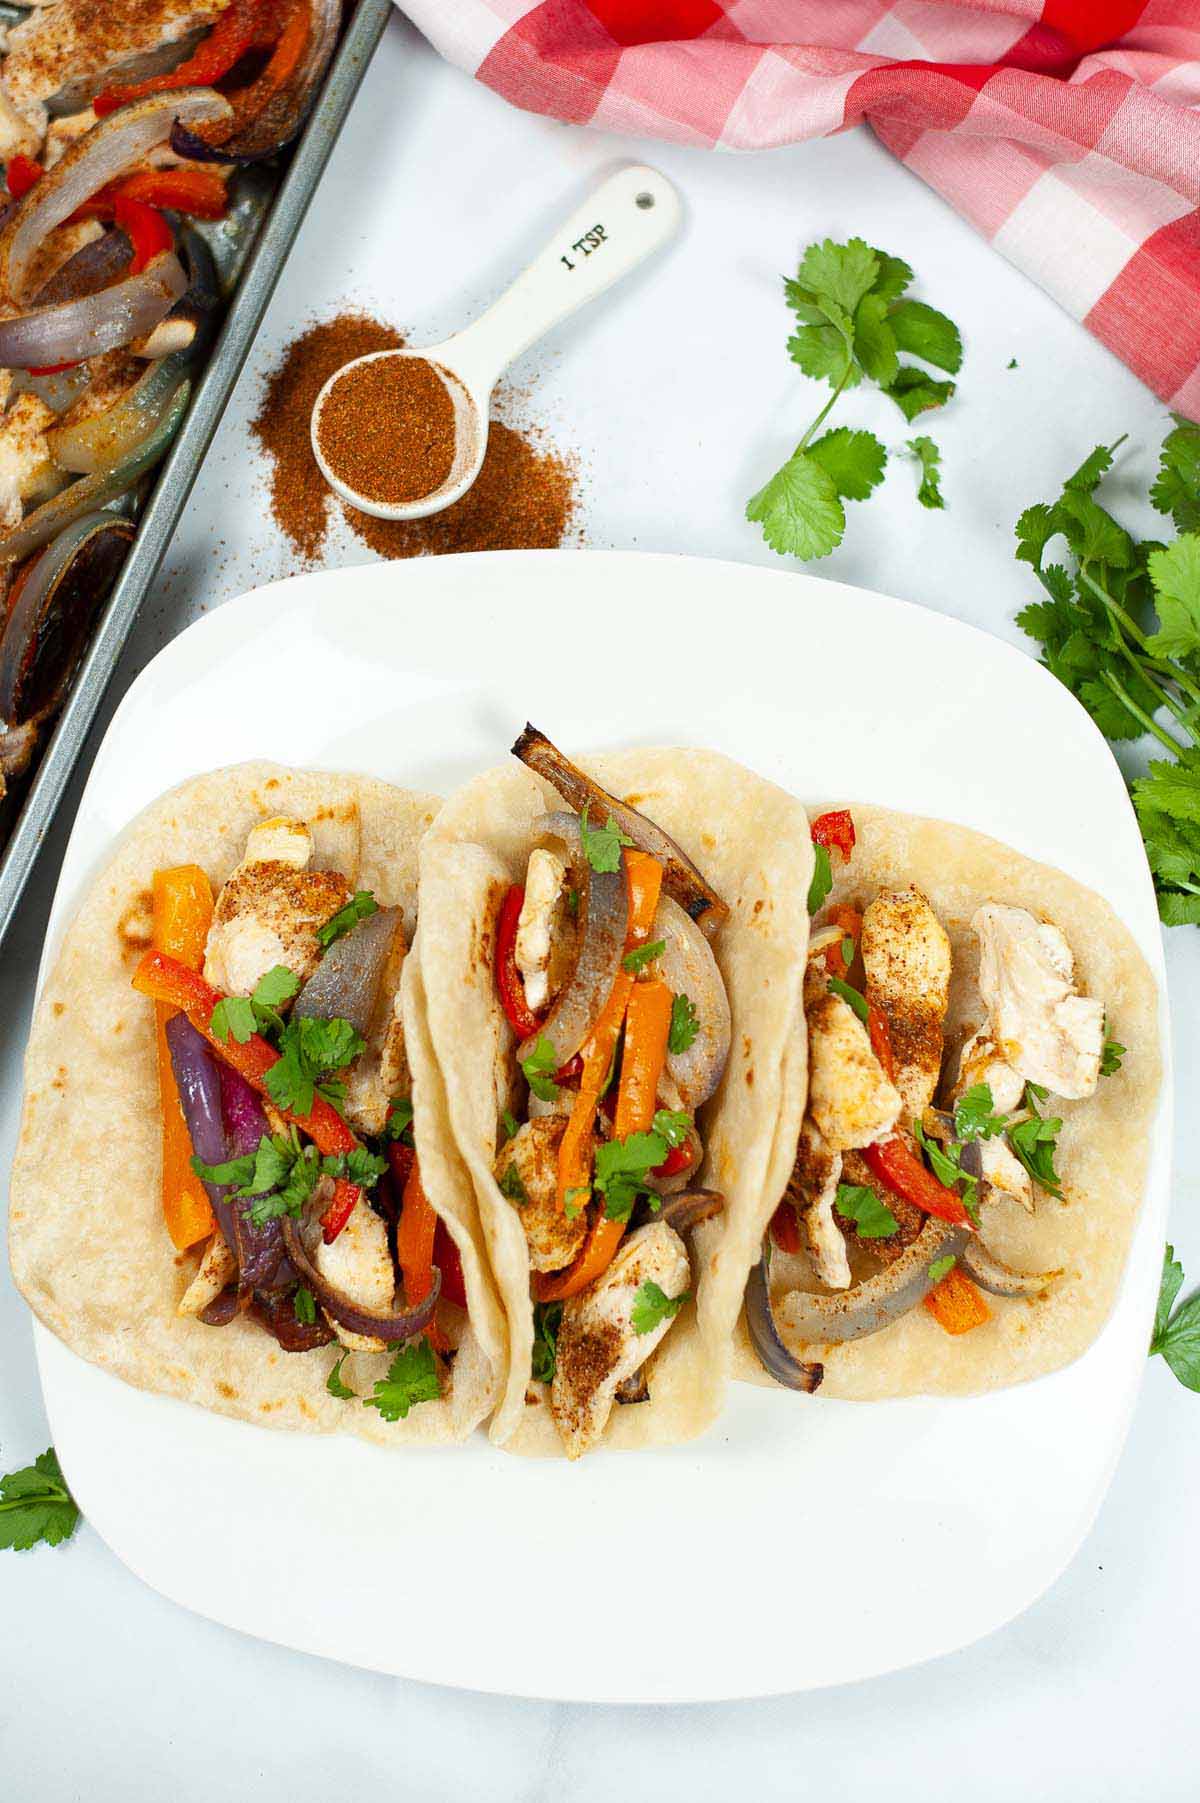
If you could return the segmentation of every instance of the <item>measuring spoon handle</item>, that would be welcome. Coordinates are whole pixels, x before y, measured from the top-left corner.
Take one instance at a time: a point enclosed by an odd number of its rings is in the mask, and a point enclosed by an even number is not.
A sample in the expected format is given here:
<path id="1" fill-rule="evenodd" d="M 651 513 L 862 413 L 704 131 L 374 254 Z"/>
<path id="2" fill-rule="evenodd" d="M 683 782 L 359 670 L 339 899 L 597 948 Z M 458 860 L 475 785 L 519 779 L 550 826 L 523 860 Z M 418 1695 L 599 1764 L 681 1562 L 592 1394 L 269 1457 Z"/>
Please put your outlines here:
<path id="1" fill-rule="evenodd" d="M 631 165 L 609 178 L 568 218 L 536 258 L 480 319 L 456 336 L 447 359 L 472 389 L 486 395 L 506 366 L 555 325 L 609 288 L 675 235 L 683 215 L 677 189 L 659 172 L 645 165 Z"/>

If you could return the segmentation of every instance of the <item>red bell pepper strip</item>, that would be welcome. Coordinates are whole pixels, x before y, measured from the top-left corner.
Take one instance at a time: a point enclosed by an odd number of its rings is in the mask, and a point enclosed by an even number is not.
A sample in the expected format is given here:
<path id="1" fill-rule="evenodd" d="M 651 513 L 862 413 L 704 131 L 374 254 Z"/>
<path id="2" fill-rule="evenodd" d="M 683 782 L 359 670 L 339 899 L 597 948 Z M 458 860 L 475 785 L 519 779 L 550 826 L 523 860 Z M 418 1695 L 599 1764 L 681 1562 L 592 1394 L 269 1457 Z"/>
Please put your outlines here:
<path id="1" fill-rule="evenodd" d="M 434 1262 L 442 1276 L 441 1297 L 464 1309 L 468 1308 L 461 1257 L 457 1246 L 444 1222 L 439 1218 L 436 1229 L 434 1244 Z"/>
<path id="2" fill-rule="evenodd" d="M 134 251 L 128 267 L 128 273 L 133 275 L 142 272 L 154 258 L 174 248 L 174 235 L 169 224 L 160 212 L 138 200 L 128 198 L 118 191 L 113 202 L 113 213 L 116 224 L 129 238 Z"/>
<path id="3" fill-rule="evenodd" d="M 195 52 L 176 68 L 134 84 L 113 87 L 98 94 L 92 104 L 97 117 L 103 117 L 134 100 L 156 93 L 188 86 L 211 86 L 225 76 L 250 49 L 264 47 L 274 41 L 281 28 L 278 6 L 267 0 L 232 0 Z"/>
<path id="4" fill-rule="evenodd" d="M 827 848 L 837 848 L 845 862 L 849 861 L 856 842 L 855 830 L 850 810 L 834 810 L 822 814 L 813 821 L 810 829 L 813 842 Z"/>
<path id="5" fill-rule="evenodd" d="M 222 218 L 229 202 L 224 178 L 218 171 L 199 169 L 144 169 L 137 170 L 100 190 L 79 208 L 75 217 L 106 217 L 119 199 L 136 201 L 156 209 L 168 209 L 206 220 Z"/>
<path id="6" fill-rule="evenodd" d="M 44 167 L 34 159 L 19 153 L 9 159 L 5 170 L 7 191 L 13 200 L 21 199 L 42 177 Z"/>
<path id="7" fill-rule="evenodd" d="M 692 1163 L 693 1151 L 691 1144 L 687 1141 L 670 1149 L 666 1159 L 657 1167 L 653 1169 L 652 1175 L 660 1179 L 668 1178 L 688 1169 Z"/>
<path id="8" fill-rule="evenodd" d="M 254 1088 L 271 1099 L 266 1083 L 267 1072 L 279 1061 L 280 1054 L 256 1033 L 241 1045 L 231 1035 L 224 1041 L 210 1031 L 213 1009 L 224 997 L 197 972 L 155 949 L 142 956 L 131 981 L 138 992 L 183 1012 L 218 1054 Z M 304 1115 L 272 1105 L 284 1120 L 309 1136 L 323 1155 L 336 1156 L 349 1153 L 360 1144 L 349 1126 L 333 1106 L 317 1093 L 310 1111 Z M 334 1195 L 321 1223 L 326 1244 L 339 1235 L 362 1192 L 342 1177 L 335 1181 Z"/>
<path id="9" fill-rule="evenodd" d="M 396 1192 L 397 1202 L 402 1198 L 416 1157 L 415 1149 L 402 1141 L 392 1141 L 387 1143 L 385 1151 Z"/>
<path id="10" fill-rule="evenodd" d="M 789 1254 L 798 1254 L 801 1249 L 801 1239 L 799 1225 L 794 1205 L 786 1199 L 777 1206 L 772 1218 L 770 1229 L 772 1239 L 780 1251 Z"/>
<path id="11" fill-rule="evenodd" d="M 495 956 L 495 980 L 505 1015 L 520 1040 L 524 1041 L 538 1032 L 545 1018 L 530 1010 L 526 999 L 523 979 L 516 964 L 515 945 L 519 920 L 525 893 L 523 886 L 513 884 L 505 894 L 498 917 Z"/>
<path id="12" fill-rule="evenodd" d="M 438 1218 L 422 1183 L 419 1162 L 414 1156 L 404 1190 L 396 1232 L 396 1256 L 403 1280 L 406 1304 L 411 1308 L 427 1296 L 433 1284 L 434 1248 Z M 435 1350 L 443 1353 L 449 1349 L 449 1342 L 434 1321 L 428 1330 L 428 1337 Z"/>
<path id="13" fill-rule="evenodd" d="M 955 1224 L 972 1225 L 961 1196 L 941 1183 L 926 1167 L 903 1139 L 898 1136 L 885 1142 L 864 1148 L 861 1155 L 874 1175 L 891 1190 L 926 1213 Z"/>

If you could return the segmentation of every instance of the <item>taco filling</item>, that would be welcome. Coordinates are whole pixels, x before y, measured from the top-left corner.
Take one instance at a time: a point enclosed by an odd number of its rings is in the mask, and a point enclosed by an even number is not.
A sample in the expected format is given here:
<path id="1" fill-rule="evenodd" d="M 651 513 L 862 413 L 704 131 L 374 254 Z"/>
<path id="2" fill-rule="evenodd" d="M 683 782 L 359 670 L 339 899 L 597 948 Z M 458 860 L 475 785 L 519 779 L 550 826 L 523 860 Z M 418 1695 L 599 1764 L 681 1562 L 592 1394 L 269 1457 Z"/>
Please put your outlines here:
<path id="1" fill-rule="evenodd" d="M 413 1139 L 413 1110 L 400 987 L 407 947 L 402 913 L 314 860 L 314 834 L 305 820 L 280 816 L 253 827 L 243 855 L 215 895 L 204 871 L 192 864 L 161 870 L 154 876 L 151 943 L 133 975 L 133 986 L 155 1003 L 163 1158 L 162 1194 L 165 1229 L 178 1249 L 199 1258 L 177 1311 L 216 1330 L 241 1317 L 252 1318 L 288 1354 L 337 1343 L 338 1352 L 394 1353 L 393 1365 L 372 1403 L 393 1420 L 440 1394 L 465 1320 L 466 1298 L 457 1248 L 425 1194 Z M 339 1363 L 328 1377 L 331 1394 L 351 1400 Z"/>
<path id="2" fill-rule="evenodd" d="M 529 727 L 513 751 L 558 790 L 568 807 L 534 818 L 523 878 L 500 895 L 494 938 L 494 980 L 498 1001 L 515 1037 L 494 1163 L 495 1183 L 520 1222 L 527 1243 L 534 1328 L 533 1378 L 548 1386 L 550 1408 L 568 1457 L 578 1457 L 602 1436 L 614 1405 L 640 1403 L 651 1395 L 653 1357 L 693 1291 L 686 1235 L 699 1221 L 721 1212 L 724 1198 L 695 1182 L 705 1153 L 696 1115 L 720 1084 L 730 1047 L 730 1008 L 710 942 L 729 911 L 689 858 L 656 824 L 602 789 Z"/>
<path id="3" fill-rule="evenodd" d="M 971 972 L 959 971 L 947 928 L 917 883 L 856 892 L 853 865 L 856 837 L 852 814 L 843 810 L 820 815 L 811 826 L 819 863 L 809 903 L 814 915 L 802 996 L 808 1037 L 808 1092 L 792 1173 L 771 1223 L 770 1243 L 747 1288 L 746 1327 L 769 1374 L 793 1388 L 816 1389 L 823 1369 L 787 1349 L 829 1346 L 877 1333 L 920 1306 L 951 1336 L 968 1333 L 992 1319 L 992 1298 L 1034 1297 L 1053 1285 L 1060 1272 L 1015 1270 L 988 1249 L 989 1224 L 1000 1210 L 1038 1211 L 1060 1205 L 1065 1192 L 1056 1161 L 1060 1130 L 1052 1098 L 1080 1102 L 1119 1066 L 1124 1048 L 1107 1038 L 1104 1000 L 1080 991 L 1071 947 L 1056 923 L 1024 907 L 984 898 L 970 912 Z M 770 1248 L 799 1260 L 797 1284 L 771 1297 Z M 833 855 L 844 869 L 841 887 L 854 897 L 827 907 Z M 963 1024 L 951 998 L 972 983 L 977 1018 Z"/>

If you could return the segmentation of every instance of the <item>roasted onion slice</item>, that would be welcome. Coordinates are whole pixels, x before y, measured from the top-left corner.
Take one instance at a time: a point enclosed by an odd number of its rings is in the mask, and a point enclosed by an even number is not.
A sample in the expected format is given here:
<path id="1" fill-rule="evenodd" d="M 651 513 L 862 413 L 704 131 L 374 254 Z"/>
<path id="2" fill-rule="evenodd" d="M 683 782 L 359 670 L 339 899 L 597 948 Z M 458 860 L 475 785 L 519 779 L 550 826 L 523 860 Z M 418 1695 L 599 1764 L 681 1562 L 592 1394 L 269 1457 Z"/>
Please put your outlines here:
<path id="1" fill-rule="evenodd" d="M 1043 1292 L 1061 1273 L 1060 1269 L 1037 1273 L 1019 1272 L 1005 1264 L 987 1250 L 978 1234 L 970 1236 L 958 1259 L 965 1271 L 983 1289 L 992 1294 L 1004 1297 L 1032 1296 Z"/>
<path id="2" fill-rule="evenodd" d="M 384 908 L 363 919 L 330 946 L 297 997 L 292 1010 L 294 1016 L 348 1020 L 365 1039 L 370 1030 L 383 975 L 393 951 L 396 934 L 402 928 L 402 914 L 398 908 Z"/>
<path id="3" fill-rule="evenodd" d="M 283 1239 L 289 1259 L 301 1281 L 312 1293 L 329 1318 L 352 1333 L 394 1344 L 408 1341 L 426 1331 L 433 1319 L 441 1289 L 441 1272 L 434 1266 L 432 1288 L 422 1301 L 410 1309 L 398 1310 L 374 1309 L 353 1301 L 325 1278 L 317 1267 L 312 1256 L 320 1236 L 320 1227 L 310 1207 L 300 1222 L 285 1216 L 282 1223 Z"/>
<path id="4" fill-rule="evenodd" d="M 959 1257 L 973 1236 L 970 1228 L 929 1216 L 919 1234 L 890 1264 L 847 1291 L 831 1294 L 792 1290 L 780 1302 L 780 1317 L 791 1335 L 800 1343 L 832 1344 L 860 1338 L 882 1330 L 917 1306 L 935 1285 L 929 1269 L 939 1259 L 949 1255 Z"/>
<path id="5" fill-rule="evenodd" d="M 232 92 L 232 121 L 196 131 L 182 121 L 171 132 L 171 146 L 177 155 L 197 160 L 252 163 L 274 155 L 292 141 L 299 132 L 334 49 L 342 15 L 340 0 L 305 0 L 309 26 L 302 44 L 296 45 L 288 22 L 263 72 L 243 90 Z"/>
<path id="6" fill-rule="evenodd" d="M 750 1271 L 745 1294 L 745 1314 L 748 1331 L 757 1356 L 767 1373 L 784 1387 L 812 1394 L 820 1386 L 824 1376 L 824 1366 L 819 1362 L 798 1361 L 785 1345 L 777 1327 L 770 1298 L 766 1253 Z"/>
<path id="7" fill-rule="evenodd" d="M 595 872 L 583 859 L 578 867 L 579 923 L 574 966 L 537 1035 L 533 1035 L 518 1049 L 518 1060 L 529 1055 L 543 1035 L 551 1042 L 560 1066 L 568 1062 L 584 1046 L 608 1000 L 621 967 L 628 928 L 628 893 L 623 852 L 617 872 Z"/>
<path id="8" fill-rule="evenodd" d="M 592 825 L 604 825 L 610 817 L 637 847 L 657 859 L 664 867 L 664 888 L 710 936 L 728 916 L 728 908 L 676 842 L 651 820 L 612 795 L 570 761 L 537 729 L 528 723 L 512 748 L 512 753 L 538 775 L 549 781 L 578 814 L 588 805 Z"/>

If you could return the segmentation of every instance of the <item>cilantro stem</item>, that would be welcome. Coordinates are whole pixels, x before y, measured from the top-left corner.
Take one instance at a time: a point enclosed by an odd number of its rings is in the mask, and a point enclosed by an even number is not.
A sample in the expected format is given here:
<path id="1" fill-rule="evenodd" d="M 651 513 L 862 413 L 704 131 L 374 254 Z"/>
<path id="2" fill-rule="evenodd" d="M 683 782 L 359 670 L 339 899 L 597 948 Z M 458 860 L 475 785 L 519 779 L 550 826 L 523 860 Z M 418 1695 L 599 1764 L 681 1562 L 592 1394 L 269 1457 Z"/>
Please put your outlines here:
<path id="1" fill-rule="evenodd" d="M 1100 678 L 1117 697 L 1144 729 L 1155 737 L 1177 758 L 1187 749 L 1163 729 L 1135 702 L 1121 683 L 1111 671 L 1103 671 Z"/>
<path id="2" fill-rule="evenodd" d="M 1136 665 L 1144 676 L 1146 667 L 1168 677 L 1195 702 L 1200 703 L 1200 689 L 1185 676 L 1178 664 L 1152 656 L 1149 651 L 1147 636 L 1123 607 L 1081 565 L 1078 576 L 1107 609 L 1114 621 L 1128 636 L 1142 654 Z M 1186 725 L 1184 717 L 1177 712 L 1176 716 Z M 1131 655 L 1123 644 L 1122 649 L 1127 657 Z M 1167 697 L 1167 706 L 1172 705 Z"/>
<path id="3" fill-rule="evenodd" d="M 27 1507 L 32 1503 L 57 1502 L 67 1503 L 72 1500 L 67 1491 L 49 1480 L 44 1491 L 0 1501 L 0 1513 Z"/>
<path id="4" fill-rule="evenodd" d="M 799 456 L 806 448 L 814 434 L 823 423 L 842 394 L 853 367 L 853 354 L 848 345 L 845 368 L 829 399 L 808 427 L 796 448 L 794 455 Z"/>

